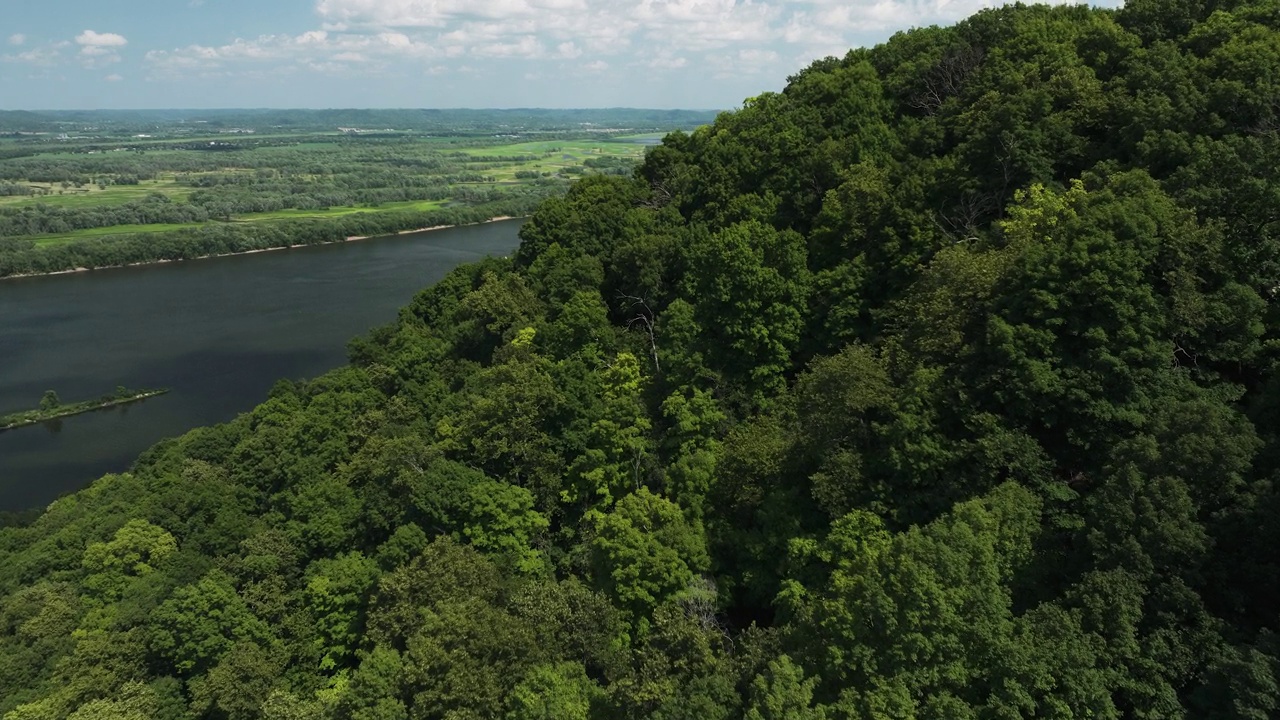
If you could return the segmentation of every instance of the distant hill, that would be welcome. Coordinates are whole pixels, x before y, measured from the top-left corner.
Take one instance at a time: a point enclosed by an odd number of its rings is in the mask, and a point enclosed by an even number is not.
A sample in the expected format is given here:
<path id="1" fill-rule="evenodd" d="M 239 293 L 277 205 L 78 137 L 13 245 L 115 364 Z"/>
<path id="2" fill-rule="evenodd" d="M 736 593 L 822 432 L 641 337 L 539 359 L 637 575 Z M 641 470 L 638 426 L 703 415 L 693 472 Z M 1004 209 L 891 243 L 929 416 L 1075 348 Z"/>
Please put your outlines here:
<path id="1" fill-rule="evenodd" d="M 30 132 L 47 130 L 50 126 L 51 120 L 48 116 L 28 111 L 10 111 L 0 110 L 0 132 Z"/>
<path id="2" fill-rule="evenodd" d="M 475 134 L 500 133 L 506 131 L 581 131 L 585 129 L 625 128 L 637 131 L 682 129 L 690 130 L 714 120 L 717 110 L 661 110 L 622 108 L 600 109 L 527 109 L 234 109 L 200 110 L 169 109 L 151 110 L 70 110 L 32 112 L 18 111 L 0 112 L 0 130 L 7 131 L 90 128 L 120 132 L 153 130 L 172 126 L 202 126 L 214 129 L 240 128 L 253 130 L 330 131 L 341 127 L 374 130 L 391 129 L 405 131 Z"/>

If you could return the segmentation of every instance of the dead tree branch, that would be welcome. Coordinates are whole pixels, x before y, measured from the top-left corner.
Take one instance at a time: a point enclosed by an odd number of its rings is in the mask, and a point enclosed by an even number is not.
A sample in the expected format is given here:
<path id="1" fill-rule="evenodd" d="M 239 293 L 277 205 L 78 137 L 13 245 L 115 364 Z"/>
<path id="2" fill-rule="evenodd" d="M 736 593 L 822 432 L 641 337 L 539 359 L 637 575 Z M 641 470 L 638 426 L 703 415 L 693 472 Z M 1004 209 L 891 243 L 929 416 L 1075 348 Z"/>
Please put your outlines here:
<path id="1" fill-rule="evenodd" d="M 617 299 L 621 301 L 619 306 L 626 312 L 636 313 L 626 321 L 628 331 L 639 328 L 648 336 L 650 354 L 653 362 L 655 375 L 660 372 L 660 367 L 658 351 L 656 343 L 656 333 L 655 326 L 656 316 L 643 297 L 633 296 L 620 293 Z"/>

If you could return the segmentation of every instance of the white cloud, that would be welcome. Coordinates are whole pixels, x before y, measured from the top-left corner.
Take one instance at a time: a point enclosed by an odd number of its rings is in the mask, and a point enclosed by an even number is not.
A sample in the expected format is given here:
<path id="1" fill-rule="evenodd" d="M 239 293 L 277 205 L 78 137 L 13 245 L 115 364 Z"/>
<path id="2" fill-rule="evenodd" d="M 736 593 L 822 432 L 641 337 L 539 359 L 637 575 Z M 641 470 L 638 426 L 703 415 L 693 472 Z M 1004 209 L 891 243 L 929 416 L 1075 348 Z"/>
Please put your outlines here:
<path id="1" fill-rule="evenodd" d="M 103 79 L 108 82 L 119 82 L 124 79 L 121 75 L 113 73 L 113 74 L 108 75 Z"/>
<path id="2" fill-rule="evenodd" d="M 80 45 L 86 47 L 111 48 L 122 47 L 128 44 L 128 40 L 119 34 L 111 33 L 99 33 L 92 30 L 85 30 L 75 38 L 75 42 Z"/>
<path id="3" fill-rule="evenodd" d="M 508 42 L 494 42 L 475 45 L 471 48 L 472 54 L 483 57 L 492 57 L 505 58 L 514 57 L 532 59 L 543 57 L 545 53 L 545 49 L 535 36 L 524 36 L 515 38 Z"/>
<path id="4" fill-rule="evenodd" d="M 357 34 L 392 30 L 405 33 L 419 41 L 444 46 L 446 57 L 468 56 L 580 61 L 578 66 L 630 53 L 640 53 L 621 65 L 674 71 L 705 60 L 727 66 L 745 63 L 752 72 L 768 69 L 780 78 L 795 70 L 794 57 L 813 59 L 881 39 L 891 30 L 957 20 L 992 4 L 992 0 L 315 0 L 315 9 L 323 26 L 332 32 Z M 735 55 L 738 50 L 754 50 L 770 54 L 748 62 Z"/>
<path id="5" fill-rule="evenodd" d="M 590 3 L 585 0 L 318 0 L 316 7 L 318 14 L 332 26 L 344 28 L 364 26 L 414 28 L 445 28 L 458 18 L 470 18 L 484 20 L 505 20 L 513 18 L 587 10 Z"/>
<path id="6" fill-rule="evenodd" d="M 782 12 L 782 7 L 751 0 L 451 0 L 317 0 L 316 10 L 327 29 L 339 31 L 386 28 L 425 32 L 433 30 L 448 39 L 465 44 L 474 36 L 488 36 L 474 45 L 485 50 L 494 44 L 510 44 L 514 35 L 534 35 L 545 44 L 556 46 L 571 42 L 587 53 L 612 54 L 625 50 L 638 41 L 688 49 L 713 48 L 736 42 L 769 42 L 774 36 L 773 22 Z M 506 36 L 505 40 L 495 39 L 494 34 Z"/>
<path id="7" fill-rule="evenodd" d="M 650 68 L 664 70 L 670 70 L 682 68 L 688 63 L 685 57 L 657 57 L 650 60 L 644 64 Z"/>
<path id="8" fill-rule="evenodd" d="M 75 42 L 81 46 L 79 54 L 81 65 L 87 69 L 95 69 L 120 62 L 121 58 L 116 50 L 128 44 L 127 39 L 121 35 L 113 33 L 101 33 L 87 29 L 75 37 Z"/>
<path id="9" fill-rule="evenodd" d="M 394 30 L 368 34 L 338 33 L 322 30 L 315 30 L 296 35 L 264 35 L 251 40 L 239 39 L 220 46 L 191 45 L 171 50 L 151 50 L 144 55 L 153 79 L 172 78 L 194 73 L 205 77 L 229 72 L 244 74 L 261 71 L 265 64 L 271 72 L 281 73 L 297 67 L 328 74 L 348 73 L 354 65 L 386 66 L 393 60 L 416 59 L 426 60 L 444 57 L 447 53 L 438 46 L 426 43 Z"/>
<path id="10" fill-rule="evenodd" d="M 25 44 L 26 40 L 26 36 L 21 33 L 16 33 L 9 36 L 8 41 L 9 44 L 15 46 L 20 46 Z"/>
<path id="11" fill-rule="evenodd" d="M 61 57 L 57 47 L 51 46 L 43 48 L 36 48 L 12 55 L 0 55 L 0 61 L 12 63 L 19 63 L 47 67 L 58 64 Z"/>
<path id="12" fill-rule="evenodd" d="M 707 65 L 715 71 L 714 77 L 720 79 L 759 75 L 766 72 L 779 63 L 779 55 L 776 51 L 753 48 L 745 48 L 732 53 L 713 54 L 706 57 Z"/>
<path id="13" fill-rule="evenodd" d="M 318 28 L 307 32 L 232 39 L 225 44 L 197 45 L 147 52 L 148 77 L 243 76 L 301 71 L 347 76 L 395 73 L 407 76 L 458 74 L 465 62 L 471 71 L 506 77 L 532 75 L 549 82 L 563 75 L 595 71 L 623 83 L 637 76 L 672 83 L 699 83 L 686 75 L 707 68 L 718 86 L 752 88 L 780 82 L 812 59 L 844 54 L 849 48 L 884 40 L 892 30 L 955 21 L 992 4 L 992 0 L 312 0 Z M 123 44 L 123 37 L 86 31 L 81 37 L 116 38 Z M 82 61 L 96 57 L 80 39 Z M 512 67 L 516 60 L 536 65 Z M 92 47 L 118 48 L 100 43 Z"/>

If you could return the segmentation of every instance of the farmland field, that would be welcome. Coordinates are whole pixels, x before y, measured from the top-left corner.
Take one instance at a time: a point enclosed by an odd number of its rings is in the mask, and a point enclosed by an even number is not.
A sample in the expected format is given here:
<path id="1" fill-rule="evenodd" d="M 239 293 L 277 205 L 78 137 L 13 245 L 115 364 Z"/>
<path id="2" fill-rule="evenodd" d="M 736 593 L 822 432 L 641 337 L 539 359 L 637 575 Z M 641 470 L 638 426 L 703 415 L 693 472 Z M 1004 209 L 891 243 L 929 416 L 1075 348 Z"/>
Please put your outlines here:
<path id="1" fill-rule="evenodd" d="M 155 180 L 143 181 L 136 185 L 109 185 L 102 187 L 92 184 L 81 187 L 71 186 L 64 188 L 53 182 L 30 182 L 24 183 L 40 194 L 29 196 L 16 196 L 0 197 L 0 207 L 17 206 L 40 203 L 63 207 L 83 207 L 122 204 L 141 199 L 152 193 L 161 193 L 181 200 L 190 194 L 190 189 L 179 185 L 171 173 Z"/>
<path id="2" fill-rule="evenodd" d="M 451 131 L 330 129 L 304 126 L 289 132 L 274 126 L 216 132 L 180 124 L 134 132 L 129 126 L 94 136 L 46 133 L 7 138 L 0 170 L 0 275 L 40 273 L 95 263 L 138 262 L 201 250 L 181 248 L 194 237 L 231 233 L 238 239 L 218 252 L 257 248 L 263 243 L 308 244 L 346 234 L 393 232 L 429 225 L 454 224 L 500 215 L 523 216 L 544 198 L 564 192 L 571 181 L 592 174 L 630 174 L 650 144 L 673 128 L 627 127 L 621 122 L 577 123 L 582 129 L 555 126 L 512 129 L 512 123 L 492 123 L 482 114 Z M 503 132 L 478 132 L 486 121 Z"/>

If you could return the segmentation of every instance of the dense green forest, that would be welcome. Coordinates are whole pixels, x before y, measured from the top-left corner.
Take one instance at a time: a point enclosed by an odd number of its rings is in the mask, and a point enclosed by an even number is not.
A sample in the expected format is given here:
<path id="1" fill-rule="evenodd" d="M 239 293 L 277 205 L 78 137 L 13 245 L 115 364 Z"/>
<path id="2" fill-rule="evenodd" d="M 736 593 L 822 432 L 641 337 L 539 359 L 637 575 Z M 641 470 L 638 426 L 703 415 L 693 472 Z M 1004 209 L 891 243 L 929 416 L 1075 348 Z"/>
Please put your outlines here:
<path id="1" fill-rule="evenodd" d="M 742 719 L 1274 718 L 1279 711 L 1280 471 L 1280 215 L 1280 4 L 1133 0 L 1123 10 L 1013 5 L 818 62 L 707 127 L 666 137 L 632 177 L 591 176 L 542 206 L 524 227 L 517 255 L 463 267 L 417 297 L 394 322 L 350 343 L 350 365 L 307 383 L 279 383 L 262 405 L 231 422 L 158 444 L 133 466 L 0 531 L 0 713 L 5 719 L 584 718 Z"/>

